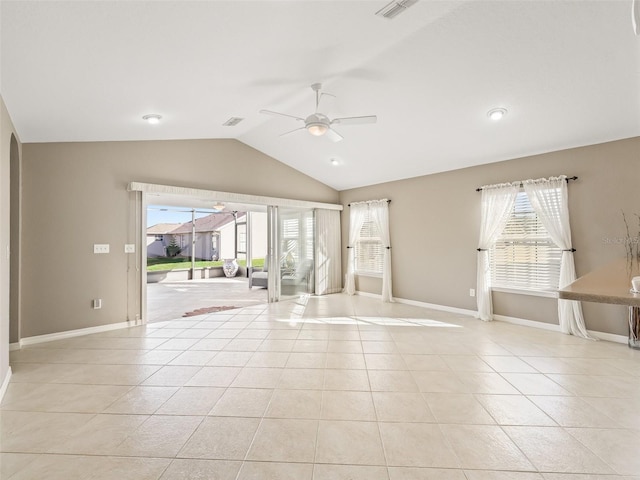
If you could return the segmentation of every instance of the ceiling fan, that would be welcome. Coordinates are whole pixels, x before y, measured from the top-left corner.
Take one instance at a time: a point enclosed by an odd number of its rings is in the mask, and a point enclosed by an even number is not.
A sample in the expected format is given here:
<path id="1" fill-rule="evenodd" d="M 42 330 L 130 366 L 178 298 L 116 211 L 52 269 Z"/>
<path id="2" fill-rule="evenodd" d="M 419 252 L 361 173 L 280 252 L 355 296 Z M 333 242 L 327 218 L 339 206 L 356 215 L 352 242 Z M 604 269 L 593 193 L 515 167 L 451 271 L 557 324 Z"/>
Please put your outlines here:
<path id="1" fill-rule="evenodd" d="M 319 111 L 319 106 L 320 100 L 323 95 L 331 95 L 326 93 L 321 93 L 322 84 L 316 83 L 310 86 L 316 95 L 316 105 L 315 112 L 305 118 L 268 110 L 260 110 L 260 113 L 276 116 L 280 116 L 292 118 L 299 122 L 303 122 L 304 126 L 298 128 L 280 135 L 281 136 L 305 129 L 312 135 L 317 136 L 322 136 L 326 134 L 327 138 L 335 142 L 341 141 L 344 137 L 333 129 L 333 125 L 350 125 L 376 123 L 377 119 L 375 115 L 366 116 L 331 118 Z"/>

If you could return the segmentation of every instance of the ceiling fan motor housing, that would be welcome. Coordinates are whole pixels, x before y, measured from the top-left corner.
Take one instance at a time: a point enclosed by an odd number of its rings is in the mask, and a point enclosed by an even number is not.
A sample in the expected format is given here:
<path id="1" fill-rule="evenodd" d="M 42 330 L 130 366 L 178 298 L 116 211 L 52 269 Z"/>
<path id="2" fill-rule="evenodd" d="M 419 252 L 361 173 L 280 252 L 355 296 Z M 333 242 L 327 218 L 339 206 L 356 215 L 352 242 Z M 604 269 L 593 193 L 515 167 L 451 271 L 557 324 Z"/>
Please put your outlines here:
<path id="1" fill-rule="evenodd" d="M 330 127 L 330 119 L 326 115 L 319 113 L 315 113 L 308 116 L 305 120 L 305 127 L 312 135 L 319 136 L 323 135 Z"/>

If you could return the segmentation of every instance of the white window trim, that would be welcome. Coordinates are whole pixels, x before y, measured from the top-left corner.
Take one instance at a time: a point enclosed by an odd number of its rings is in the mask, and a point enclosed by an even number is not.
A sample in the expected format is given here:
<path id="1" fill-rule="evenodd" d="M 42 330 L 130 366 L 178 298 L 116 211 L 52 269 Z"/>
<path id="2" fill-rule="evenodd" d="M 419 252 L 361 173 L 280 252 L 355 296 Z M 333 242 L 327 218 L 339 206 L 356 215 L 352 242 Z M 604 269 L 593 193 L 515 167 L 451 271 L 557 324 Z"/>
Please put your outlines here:
<path id="1" fill-rule="evenodd" d="M 355 275 L 360 276 L 370 277 L 377 278 L 382 278 L 383 274 L 382 273 L 366 271 L 357 271 L 356 270 Z"/>
<path id="2" fill-rule="evenodd" d="M 507 293 L 512 294 L 525 295 L 539 297 L 554 298 L 558 299 L 558 292 L 549 290 L 541 290 L 519 289 L 515 288 L 495 287 L 490 287 L 493 292 Z"/>
<path id="3" fill-rule="evenodd" d="M 208 202 L 239 203 L 243 204 L 267 206 L 272 205 L 284 207 L 292 207 L 312 209 L 317 208 L 342 211 L 344 209 L 343 205 L 281 198 L 273 197 L 207 190 L 167 185 L 143 183 L 134 181 L 129 183 L 127 191 L 140 191 L 147 195 L 146 203 L 165 205 L 172 205 L 171 199 L 179 197 L 189 197 L 189 203 L 195 205 L 202 201 Z M 182 202 L 186 201 L 182 198 Z M 153 202 L 149 201 L 153 198 Z"/>

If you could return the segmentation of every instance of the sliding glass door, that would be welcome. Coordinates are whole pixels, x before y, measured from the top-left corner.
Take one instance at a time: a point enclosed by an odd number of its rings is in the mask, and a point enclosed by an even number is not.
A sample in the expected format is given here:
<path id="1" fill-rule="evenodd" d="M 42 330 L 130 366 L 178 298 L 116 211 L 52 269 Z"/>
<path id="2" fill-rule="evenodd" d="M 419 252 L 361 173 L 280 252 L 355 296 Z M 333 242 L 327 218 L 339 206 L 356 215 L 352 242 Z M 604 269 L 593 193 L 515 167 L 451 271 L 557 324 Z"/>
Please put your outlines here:
<path id="1" fill-rule="evenodd" d="M 313 293 L 314 285 L 314 211 L 310 209 L 303 209 L 279 207 L 273 207 L 268 208 L 268 227 L 269 301 L 273 302 Z"/>

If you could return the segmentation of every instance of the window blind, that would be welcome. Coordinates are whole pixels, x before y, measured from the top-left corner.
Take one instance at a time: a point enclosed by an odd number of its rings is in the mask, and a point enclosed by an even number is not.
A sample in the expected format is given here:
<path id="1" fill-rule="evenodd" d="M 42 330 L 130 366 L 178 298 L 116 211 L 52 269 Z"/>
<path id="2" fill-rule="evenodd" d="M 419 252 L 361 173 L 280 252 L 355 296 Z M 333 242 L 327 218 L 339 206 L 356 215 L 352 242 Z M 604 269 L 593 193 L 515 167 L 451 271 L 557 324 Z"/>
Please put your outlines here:
<path id="1" fill-rule="evenodd" d="M 305 251 L 304 258 L 312 260 L 314 257 L 314 218 L 312 214 L 307 214 L 304 219 L 305 229 Z"/>
<path id="2" fill-rule="evenodd" d="M 517 289 L 535 291 L 553 291 L 558 289 L 562 251 L 554 244 L 545 228 L 532 206 L 526 193 L 523 191 L 518 193 L 512 214 L 501 236 L 490 251 L 490 257 L 492 277 L 492 287 Z"/>
<path id="3" fill-rule="evenodd" d="M 299 220 L 297 217 L 283 218 L 282 227 L 282 252 L 283 258 L 289 256 L 296 262 L 299 258 L 299 235 L 300 227 Z"/>
<path id="4" fill-rule="evenodd" d="M 362 274 L 373 274 L 378 275 L 382 274 L 383 268 L 383 247 L 376 224 L 372 221 L 367 212 L 367 217 L 360 231 L 355 246 L 355 272 Z"/>

